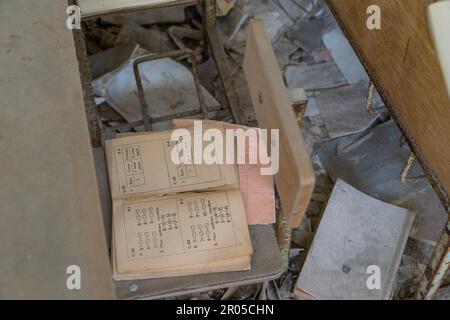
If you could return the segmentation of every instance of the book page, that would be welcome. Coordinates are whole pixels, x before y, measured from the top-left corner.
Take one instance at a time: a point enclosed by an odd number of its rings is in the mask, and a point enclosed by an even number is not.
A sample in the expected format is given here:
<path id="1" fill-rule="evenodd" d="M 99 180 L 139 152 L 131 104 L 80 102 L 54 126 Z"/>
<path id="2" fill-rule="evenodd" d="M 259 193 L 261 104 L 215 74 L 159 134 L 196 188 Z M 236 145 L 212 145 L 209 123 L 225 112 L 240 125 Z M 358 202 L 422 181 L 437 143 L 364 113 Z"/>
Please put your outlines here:
<path id="1" fill-rule="evenodd" d="M 239 190 L 228 191 L 193 193 L 130 201 L 115 201 L 113 209 L 114 238 L 117 269 L 117 273 L 142 272 L 160 272 L 168 268 L 176 268 L 183 265 L 198 265 L 216 261 L 251 255 L 252 251 L 251 242 L 241 196 Z"/>
<path id="2" fill-rule="evenodd" d="M 112 197 L 114 199 L 123 199 L 158 195 L 212 188 L 219 189 L 226 187 L 238 187 L 238 180 L 235 165 L 215 164 L 210 165 L 202 164 L 175 164 L 172 160 L 171 155 L 174 147 L 178 152 L 181 148 L 178 142 L 171 141 L 171 131 L 163 131 L 130 135 L 107 141 L 105 146 Z M 193 128 L 189 128 L 191 136 L 193 142 Z M 192 142 L 192 160 L 194 153 L 194 143 Z M 213 128 L 223 130 L 222 126 Z"/>
<path id="3" fill-rule="evenodd" d="M 144 270 L 139 272 L 125 273 L 117 273 L 117 264 L 114 250 L 113 253 L 113 279 L 117 281 L 126 280 L 133 280 L 148 279 L 168 277 L 181 276 L 205 273 L 213 273 L 237 271 L 250 270 L 251 266 L 251 256 L 236 257 L 236 258 L 220 260 L 202 264 L 184 265 L 172 268 L 164 268 L 164 270 L 158 273 Z"/>

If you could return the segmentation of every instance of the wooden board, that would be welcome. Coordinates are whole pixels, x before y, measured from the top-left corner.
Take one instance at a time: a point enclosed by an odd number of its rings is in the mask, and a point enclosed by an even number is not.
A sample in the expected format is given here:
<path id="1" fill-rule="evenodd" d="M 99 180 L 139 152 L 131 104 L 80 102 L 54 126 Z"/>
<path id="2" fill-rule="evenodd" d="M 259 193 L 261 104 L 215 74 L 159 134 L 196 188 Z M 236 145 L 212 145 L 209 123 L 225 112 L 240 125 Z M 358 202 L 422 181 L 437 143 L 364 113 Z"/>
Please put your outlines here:
<path id="1" fill-rule="evenodd" d="M 292 108 L 287 90 L 284 84 L 283 79 L 263 23 L 257 20 L 251 20 L 249 23 L 244 63 L 244 71 L 251 97 L 260 127 L 268 129 L 279 129 L 280 140 L 279 171 L 274 177 L 280 197 L 283 210 L 289 217 L 289 226 L 294 227 L 299 225 L 309 204 L 315 181 L 314 173 L 306 146 L 297 124 L 295 115 Z"/>
<path id="2" fill-rule="evenodd" d="M 81 9 L 82 18 L 89 18 L 104 15 L 131 11 L 145 9 L 158 8 L 176 5 L 184 5 L 195 4 L 198 0 L 78 0 L 78 3 Z"/>
<path id="3" fill-rule="evenodd" d="M 0 67 L 2 71 L 0 79 L 0 164 L 2 175 L 0 189 L 0 299 L 101 299 L 114 297 L 105 236 L 94 169 L 94 165 L 87 125 L 73 35 L 65 26 L 67 1 L 44 0 L 31 4 L 27 0 L 2 1 L 0 8 Z M 66 270 L 72 264 L 80 267 L 81 290 L 69 290 L 66 285 L 67 277 Z"/>
<path id="4" fill-rule="evenodd" d="M 328 4 L 367 70 L 397 122 L 408 139 L 424 169 L 445 205 L 448 205 L 448 193 L 450 189 L 450 129 L 449 125 L 450 115 L 450 101 L 428 28 L 427 7 L 433 1 L 429 0 L 328 0 Z M 369 16 L 366 12 L 369 5 L 378 5 L 381 10 L 381 30 L 369 30 L 366 26 L 366 21 Z"/>

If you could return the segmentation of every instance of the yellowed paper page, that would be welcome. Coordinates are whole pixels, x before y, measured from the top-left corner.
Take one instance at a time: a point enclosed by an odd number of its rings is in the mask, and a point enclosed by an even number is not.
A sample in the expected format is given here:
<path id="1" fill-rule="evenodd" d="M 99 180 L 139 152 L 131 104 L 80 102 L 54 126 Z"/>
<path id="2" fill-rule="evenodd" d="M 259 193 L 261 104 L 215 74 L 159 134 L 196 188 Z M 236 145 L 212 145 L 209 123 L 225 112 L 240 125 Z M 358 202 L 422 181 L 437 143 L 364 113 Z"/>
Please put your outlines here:
<path id="1" fill-rule="evenodd" d="M 129 201 L 114 201 L 113 208 L 115 250 L 117 262 L 117 273 L 140 272 L 144 271 L 161 273 L 165 268 L 174 268 L 181 265 L 194 265 L 204 264 L 216 261 L 251 255 L 252 251 L 251 242 L 241 196 L 239 190 L 217 192 L 189 193 L 181 195 L 167 196 L 161 198 Z"/>
<path id="2" fill-rule="evenodd" d="M 225 187 L 234 188 L 238 187 L 238 179 L 235 165 L 217 164 L 208 165 L 204 164 L 175 164 L 171 159 L 172 149 L 180 147 L 171 138 L 172 130 L 168 131 L 143 133 L 121 137 L 107 141 L 105 146 L 112 197 L 114 199 L 122 199 L 152 196 L 205 189 L 220 189 Z M 192 148 L 192 161 L 194 156 L 193 128 L 188 128 L 191 134 Z M 213 127 L 222 131 L 224 127 Z M 203 126 L 203 130 L 208 128 Z"/>
<path id="3" fill-rule="evenodd" d="M 164 270 L 160 272 L 150 271 L 145 270 L 140 272 L 126 273 L 122 274 L 116 273 L 117 268 L 117 264 L 116 260 L 113 260 L 113 279 L 117 281 L 125 280 L 148 279 L 168 277 L 181 276 L 205 273 L 213 273 L 237 271 L 250 270 L 251 256 L 246 256 L 242 257 L 238 257 L 230 259 L 216 261 L 204 264 L 197 264 L 186 266 L 182 265 L 178 267 L 170 268 L 164 268 Z"/>
<path id="4" fill-rule="evenodd" d="M 167 277 L 180 276 L 204 273 L 212 273 L 236 271 L 249 270 L 251 269 L 251 256 L 237 257 L 230 259 L 219 260 L 204 264 L 196 264 L 185 266 L 186 265 L 181 265 L 171 268 L 166 268 L 160 273 L 150 270 L 151 271 L 143 270 L 139 272 L 125 273 L 121 274 L 117 272 L 117 258 L 114 237 L 114 232 L 112 235 L 112 261 L 113 279 L 117 281 L 126 280 L 147 279 Z"/>

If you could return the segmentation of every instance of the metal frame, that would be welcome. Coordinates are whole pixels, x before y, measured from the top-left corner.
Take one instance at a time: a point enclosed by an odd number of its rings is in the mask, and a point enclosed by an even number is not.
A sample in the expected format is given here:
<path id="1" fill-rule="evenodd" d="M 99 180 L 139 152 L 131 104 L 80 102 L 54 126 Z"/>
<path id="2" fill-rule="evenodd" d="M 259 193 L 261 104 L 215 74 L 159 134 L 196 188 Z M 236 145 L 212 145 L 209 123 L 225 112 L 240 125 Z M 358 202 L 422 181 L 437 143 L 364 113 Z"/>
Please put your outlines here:
<path id="1" fill-rule="evenodd" d="M 200 110 L 194 113 L 195 114 L 201 113 L 206 120 L 208 117 L 208 113 L 198 75 L 196 57 L 196 53 L 191 50 L 183 49 L 182 50 L 172 51 L 160 54 L 149 54 L 136 58 L 133 62 L 133 69 L 138 91 L 138 96 L 140 101 L 143 120 L 139 126 L 143 124 L 146 131 L 152 131 L 151 124 L 156 121 L 160 121 L 162 120 L 157 118 L 152 119 L 148 114 L 149 107 L 147 103 L 139 69 L 139 64 L 146 62 L 166 58 L 181 59 L 189 56 L 191 57 L 190 61 L 192 65 L 192 71 L 200 106 Z M 180 113 L 167 118 L 169 119 L 173 119 L 185 115 L 184 113 Z M 130 125 L 135 128 L 136 123 Z"/>

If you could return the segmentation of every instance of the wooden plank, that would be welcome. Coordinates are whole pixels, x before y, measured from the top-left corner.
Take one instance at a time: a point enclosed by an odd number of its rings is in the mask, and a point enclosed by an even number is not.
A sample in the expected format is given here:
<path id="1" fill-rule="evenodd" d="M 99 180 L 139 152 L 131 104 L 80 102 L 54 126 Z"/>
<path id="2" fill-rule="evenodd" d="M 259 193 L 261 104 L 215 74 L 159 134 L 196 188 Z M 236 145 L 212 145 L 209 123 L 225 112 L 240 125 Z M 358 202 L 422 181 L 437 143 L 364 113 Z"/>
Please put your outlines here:
<path id="1" fill-rule="evenodd" d="M 304 215 L 312 194 L 315 178 L 310 159 L 305 143 L 296 122 L 296 118 L 292 109 L 288 93 L 283 81 L 282 76 L 269 39 L 268 39 L 264 25 L 261 21 L 251 19 L 249 23 L 244 63 L 244 71 L 251 97 L 260 127 L 268 129 L 279 129 L 280 140 L 279 171 L 274 177 L 281 200 L 283 211 L 289 219 L 289 226 L 294 227 L 299 225 Z"/>
<path id="2" fill-rule="evenodd" d="M 90 299 L 113 298 L 114 294 L 109 265 L 109 261 L 94 169 L 94 165 L 87 124 L 73 35 L 65 26 L 67 1 L 43 0 L 32 4 L 27 0 L 2 1 L 0 8 L 0 67 L 2 71 L 0 78 L 0 166 L 2 170 L 2 181 L 0 188 L 0 298 L 41 299 Z M 72 264 L 80 267 L 81 290 L 69 290 L 66 285 L 67 277 L 66 270 Z"/>
<path id="3" fill-rule="evenodd" d="M 450 102 L 442 74 L 428 29 L 427 8 L 431 0 L 412 1 L 396 0 L 328 0 L 328 4 L 380 92 L 386 104 L 409 141 L 430 180 L 446 206 L 449 206 L 448 193 L 450 189 L 450 128 L 448 124 L 450 117 Z M 366 12 L 369 5 L 378 5 L 381 10 L 381 30 L 370 30 L 366 28 L 366 21 L 369 16 Z"/>
<path id="4" fill-rule="evenodd" d="M 144 9 L 158 8 L 177 5 L 186 5 L 195 4 L 198 0 L 78 0 L 78 3 L 81 9 L 82 18 L 90 18 L 103 15 L 126 12 Z"/>

